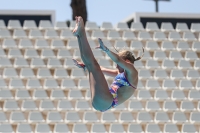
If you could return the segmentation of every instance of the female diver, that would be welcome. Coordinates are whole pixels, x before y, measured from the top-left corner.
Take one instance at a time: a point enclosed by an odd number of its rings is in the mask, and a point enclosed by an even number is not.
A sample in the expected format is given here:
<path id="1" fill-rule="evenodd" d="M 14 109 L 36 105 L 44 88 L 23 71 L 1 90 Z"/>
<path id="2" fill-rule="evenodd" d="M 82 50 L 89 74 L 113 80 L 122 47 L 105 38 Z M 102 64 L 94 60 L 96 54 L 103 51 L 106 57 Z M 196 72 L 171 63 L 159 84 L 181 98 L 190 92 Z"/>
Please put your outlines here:
<path id="1" fill-rule="evenodd" d="M 101 39 L 98 40 L 100 45 L 97 48 L 102 50 L 118 65 L 116 66 L 117 70 L 109 69 L 99 66 L 98 62 L 95 59 L 89 44 L 87 40 L 83 21 L 82 17 L 78 16 L 80 17 L 76 17 L 76 25 L 74 31 L 73 29 L 73 34 L 77 37 L 81 55 L 81 60 L 82 58 L 83 63 L 78 61 L 74 59 L 73 60 L 76 66 L 80 68 L 86 69 L 88 70 L 90 86 L 92 107 L 93 106 L 96 110 L 103 112 L 111 108 L 113 108 L 120 104 L 124 102 L 132 96 L 134 92 L 137 87 L 138 81 L 138 73 L 134 66 L 133 67 L 134 62 L 142 58 L 140 57 L 139 57 L 135 59 L 131 52 L 129 51 L 122 51 L 117 54 L 109 50 L 103 43 Z M 116 78 L 114 80 L 110 87 L 108 87 L 107 82 L 103 74 L 104 74 L 111 76 Z M 144 53 L 144 48 L 143 51 Z"/>

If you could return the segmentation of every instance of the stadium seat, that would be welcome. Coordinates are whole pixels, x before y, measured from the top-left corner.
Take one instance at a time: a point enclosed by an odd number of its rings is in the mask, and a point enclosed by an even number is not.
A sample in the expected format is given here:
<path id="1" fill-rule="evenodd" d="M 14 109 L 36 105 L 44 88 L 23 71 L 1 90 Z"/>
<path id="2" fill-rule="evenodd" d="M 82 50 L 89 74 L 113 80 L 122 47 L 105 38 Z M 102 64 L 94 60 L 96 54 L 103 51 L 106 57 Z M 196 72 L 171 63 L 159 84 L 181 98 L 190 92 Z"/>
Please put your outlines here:
<path id="1" fill-rule="evenodd" d="M 159 51 L 160 49 L 160 48 L 157 43 L 158 42 L 152 41 L 148 41 L 147 40 L 145 49 L 149 51 Z"/>
<path id="2" fill-rule="evenodd" d="M 199 72 L 196 70 L 187 70 L 186 78 L 190 80 L 198 79 L 200 76 Z"/>
<path id="3" fill-rule="evenodd" d="M 48 59 L 47 63 L 47 67 L 51 69 L 52 68 L 61 68 L 62 66 L 61 62 L 60 61 L 60 60 L 55 58 L 55 60 L 53 57 L 52 59 Z"/>
<path id="4" fill-rule="evenodd" d="M 164 51 L 169 51 L 176 50 L 176 49 L 173 43 L 169 41 L 163 41 L 161 44 L 161 50 Z"/>
<path id="5" fill-rule="evenodd" d="M 144 51 L 144 55 L 141 60 L 147 60 L 152 59 L 152 57 L 149 51 Z M 141 56 L 143 53 L 143 51 L 138 51 L 137 57 Z"/>
<path id="6" fill-rule="evenodd" d="M 37 78 L 41 79 L 44 78 L 51 78 L 52 76 L 49 69 L 45 68 L 39 68 L 37 72 Z"/>
<path id="7" fill-rule="evenodd" d="M 99 65 L 107 68 L 113 68 L 111 62 L 109 60 L 105 59 L 98 59 L 98 61 Z"/>
<path id="8" fill-rule="evenodd" d="M 69 100 L 59 100 L 57 106 L 57 110 L 60 111 L 64 111 L 69 110 L 67 111 L 74 110 L 74 108 Z"/>
<path id="9" fill-rule="evenodd" d="M 25 49 L 34 48 L 32 42 L 31 43 L 30 39 L 20 39 L 19 42 L 18 47 L 21 49 Z"/>
<path id="10" fill-rule="evenodd" d="M 146 102 L 145 110 L 148 112 L 152 112 L 161 111 L 161 108 L 158 102 L 153 100 L 150 100 Z"/>
<path id="11" fill-rule="evenodd" d="M 168 94 L 165 90 L 156 90 L 154 93 L 154 99 L 158 101 L 163 101 L 171 99 L 170 98 Z"/>
<path id="12" fill-rule="evenodd" d="M 169 35 L 168 40 L 170 41 L 177 42 L 175 41 L 180 41 L 181 39 L 181 37 L 179 33 L 175 31 L 173 31 L 169 33 Z"/>
<path id="13" fill-rule="evenodd" d="M 18 111 L 20 112 L 17 111 L 15 112 L 11 112 L 10 117 L 10 122 L 13 123 L 19 123 L 26 122 L 25 116 L 24 116 L 23 112 Z"/>
<path id="14" fill-rule="evenodd" d="M 69 50 L 65 49 L 59 49 L 57 53 L 57 57 L 58 59 L 62 59 L 71 58 L 72 56 Z"/>
<path id="15" fill-rule="evenodd" d="M 39 90 L 34 90 L 32 96 L 33 99 L 35 100 L 48 99 L 49 99 L 49 98 L 46 91 L 43 89 L 37 89 Z"/>
<path id="16" fill-rule="evenodd" d="M 161 89 L 161 87 L 158 81 L 154 79 L 148 79 L 146 82 L 146 89 L 148 90 L 152 90 Z"/>
<path id="17" fill-rule="evenodd" d="M 168 90 L 177 89 L 178 87 L 174 81 L 174 80 L 169 79 L 165 79 L 163 82 L 162 87 L 164 90 Z"/>
<path id="18" fill-rule="evenodd" d="M 52 133 L 52 132 L 49 125 L 46 123 L 37 123 L 35 127 L 35 132 L 40 133 Z"/>
<path id="19" fill-rule="evenodd" d="M 184 59 L 182 55 L 179 51 L 170 51 L 169 55 L 169 59 L 172 60 L 177 61 L 183 59 Z"/>
<path id="20" fill-rule="evenodd" d="M 52 29 L 53 29 L 53 26 L 51 22 L 49 21 L 51 20 L 40 20 L 38 28 L 41 30 Z"/>
<path id="21" fill-rule="evenodd" d="M 95 123 L 100 122 L 99 118 L 98 118 L 96 113 L 92 111 L 86 111 L 85 113 L 84 111 L 83 118 L 83 122 L 86 123 Z"/>
<path id="22" fill-rule="evenodd" d="M 179 101 L 186 100 L 187 99 L 185 95 L 182 90 L 172 90 L 171 97 L 171 99 L 175 101 Z"/>
<path id="23" fill-rule="evenodd" d="M 24 100 L 22 101 L 21 110 L 24 111 L 34 111 L 38 110 L 38 106 L 37 108 L 36 104 L 34 100 Z"/>
<path id="24" fill-rule="evenodd" d="M 140 31 L 138 35 L 138 40 L 141 41 L 145 41 L 152 40 L 152 39 L 149 33 L 145 31 Z"/>
<path id="25" fill-rule="evenodd" d="M 27 36 L 24 30 L 22 29 L 15 29 L 13 33 L 13 38 L 16 39 L 27 38 Z"/>
<path id="26" fill-rule="evenodd" d="M 62 40 L 75 39 L 75 37 L 72 33 L 72 31 L 68 29 L 65 29 L 61 31 L 60 36 L 60 37 Z"/>
<path id="27" fill-rule="evenodd" d="M 50 48 L 49 44 L 48 43 L 45 39 L 37 39 L 35 42 L 34 47 L 35 45 L 35 49 L 40 49 L 44 50 Z"/>
<path id="28" fill-rule="evenodd" d="M 5 133 L 5 132 L 9 133 L 10 131 L 10 133 L 14 133 L 14 130 L 11 124 L 9 123 L 2 123 L 0 126 L 0 132 Z"/>
<path id="29" fill-rule="evenodd" d="M 51 29 L 52 30 L 45 30 L 44 37 L 46 39 L 58 39 L 59 38 L 58 34 L 55 30 Z"/>
<path id="30" fill-rule="evenodd" d="M 8 123 L 9 122 L 7 117 L 3 111 L 1 111 L 0 114 L 0 122 L 2 123 L 5 122 L 3 123 Z M 0 133 L 1 131 L 3 129 L 0 129 Z M 2 128 L 1 125 L 0 127 Z"/>
<path id="31" fill-rule="evenodd" d="M 15 99 L 14 98 L 11 92 L 9 91 L 11 90 L 8 90 L 4 88 L 5 89 L 0 89 L 0 100 L 6 100 L 9 99 L 7 100 L 11 99 Z"/>
<path id="32" fill-rule="evenodd" d="M 18 100 L 31 99 L 31 97 L 29 93 L 26 89 L 19 89 L 21 90 L 17 90 L 15 95 L 15 99 Z"/>
<path id="33" fill-rule="evenodd" d="M 149 59 L 149 60 L 146 61 L 146 63 L 145 67 L 148 69 L 156 69 L 160 68 L 160 66 L 157 61 Z"/>
<path id="34" fill-rule="evenodd" d="M 174 29 L 172 25 L 172 23 L 168 22 L 162 22 L 161 25 L 161 31 L 164 32 L 169 32 L 174 31 Z"/>
<path id="35" fill-rule="evenodd" d="M 176 102 L 170 100 L 166 100 L 165 102 L 164 100 L 163 107 L 163 111 L 167 112 L 171 112 L 178 111 L 180 110 L 177 105 Z"/>
<path id="36" fill-rule="evenodd" d="M 42 49 L 41 52 L 41 58 L 44 59 L 52 58 L 56 58 L 54 51 L 50 49 Z"/>
<path id="37" fill-rule="evenodd" d="M 141 69 L 145 67 L 142 61 L 138 60 L 139 61 L 134 62 L 134 67 L 138 68 L 136 69 Z"/>
<path id="38" fill-rule="evenodd" d="M 100 29 L 103 31 L 115 30 L 114 29 L 112 23 L 108 22 L 102 22 Z"/>
<path id="39" fill-rule="evenodd" d="M 45 122 L 44 118 L 43 117 L 41 112 L 39 111 L 30 111 L 28 117 L 28 122 L 31 123 L 38 123 Z"/>
<path id="40" fill-rule="evenodd" d="M 39 56 L 38 52 L 34 49 L 26 49 L 24 53 L 24 58 L 29 59 L 38 58 Z"/>
<path id="41" fill-rule="evenodd" d="M 21 29 L 22 28 L 19 20 L 10 20 L 9 19 L 7 28 L 11 30 L 16 29 Z"/>
<path id="42" fill-rule="evenodd" d="M 70 129 L 69 129 L 68 125 L 67 125 L 64 123 L 56 123 L 54 127 L 53 132 L 58 133 L 71 133 Z"/>
<path id="43" fill-rule="evenodd" d="M 126 123 L 127 124 L 128 123 L 135 122 L 135 120 L 131 112 L 130 112 L 122 111 L 124 112 L 120 112 L 119 117 L 119 121 L 118 119 L 119 123 Z"/>
<path id="44" fill-rule="evenodd" d="M 136 111 L 135 112 L 139 111 L 144 110 L 144 108 L 140 101 L 136 100 L 130 100 L 128 103 L 128 110 L 130 111 L 134 111 L 132 112 Z"/>
<path id="45" fill-rule="evenodd" d="M 195 125 L 189 123 L 185 123 L 182 125 L 181 132 L 186 133 L 198 133 L 197 129 L 196 129 Z"/>
<path id="46" fill-rule="evenodd" d="M 75 106 L 75 110 L 78 111 L 88 111 L 93 109 L 91 108 L 89 103 L 87 102 L 89 101 L 83 100 L 78 100 L 77 102 L 76 100 Z"/>
<path id="47" fill-rule="evenodd" d="M 152 78 L 152 75 L 149 70 L 145 69 L 141 69 L 138 71 L 138 75 L 139 79 L 148 79 Z"/>
<path id="48" fill-rule="evenodd" d="M 28 79 L 26 84 L 26 88 L 29 89 L 41 89 L 42 87 L 39 80 L 37 79 Z"/>
<path id="49" fill-rule="evenodd" d="M 125 133 L 126 132 L 122 124 L 117 123 L 113 123 L 110 125 L 109 132 L 112 133 Z"/>
<path id="50" fill-rule="evenodd" d="M 180 79 L 179 85 L 179 89 L 183 90 L 187 90 L 194 89 L 194 86 L 193 86 L 191 81 L 186 79 L 182 79 L 181 81 Z"/>
<path id="51" fill-rule="evenodd" d="M 57 82 L 54 78 L 50 79 L 44 79 L 43 88 L 46 89 L 59 89 L 60 88 Z"/>
<path id="52" fill-rule="evenodd" d="M 99 38 L 103 39 L 107 39 L 106 38 L 104 34 L 101 30 L 93 30 L 91 35 L 91 39 L 96 40 Z"/>
<path id="53" fill-rule="evenodd" d="M 109 32 L 108 30 L 107 39 L 110 40 L 116 40 L 121 39 L 121 38 L 118 32 L 114 30 L 110 30 Z"/>
<path id="54" fill-rule="evenodd" d="M 148 90 L 138 90 L 137 99 L 140 100 L 148 100 L 153 99 L 153 98 Z"/>
<path id="55" fill-rule="evenodd" d="M 194 102 L 188 101 L 181 101 L 180 107 L 180 111 L 185 112 L 189 112 L 196 111 L 196 109 L 193 103 Z"/>
<path id="56" fill-rule="evenodd" d="M 68 99 L 71 100 L 75 100 L 79 99 L 80 101 L 80 99 L 84 99 L 84 98 L 80 90 L 69 90 L 68 95 Z"/>
<path id="57" fill-rule="evenodd" d="M 169 124 L 171 121 L 167 113 L 165 112 L 160 111 L 155 113 L 154 122 L 157 124 L 163 124 L 168 122 Z"/>
<path id="58" fill-rule="evenodd" d="M 168 79 L 169 77 L 166 71 L 162 69 L 158 69 L 154 71 L 154 76 L 153 74 L 154 78 L 155 79 Z"/>
<path id="59" fill-rule="evenodd" d="M 187 123 L 188 121 L 188 120 L 185 115 L 185 113 L 181 112 L 173 112 L 172 117 L 172 121 L 174 124 L 178 124 Z"/>
<path id="60" fill-rule="evenodd" d="M 75 49 L 79 48 L 78 40 L 76 39 L 72 39 L 68 41 L 67 44 L 67 49 Z"/>
<path id="61" fill-rule="evenodd" d="M 2 43 L 2 48 L 6 49 L 17 48 L 17 44 L 16 44 L 15 40 L 11 39 L 4 39 Z"/>
<path id="62" fill-rule="evenodd" d="M 8 58 L 12 58 L 23 57 L 23 56 L 20 50 L 18 49 L 9 49 L 8 54 Z"/>
<path id="63" fill-rule="evenodd" d="M 170 123 L 166 123 L 165 125 L 164 123 L 164 127 L 163 131 L 169 133 L 180 133 L 180 132 L 176 124 Z"/>
<path id="64" fill-rule="evenodd" d="M 5 29 L 6 27 L 4 20 L 0 20 L 0 29 Z"/>
<path id="65" fill-rule="evenodd" d="M 186 51 L 190 50 L 190 48 L 187 42 L 183 41 L 179 41 L 176 48 L 178 52 L 179 51 Z"/>
<path id="66" fill-rule="evenodd" d="M 51 49 L 59 49 L 57 50 L 61 49 L 65 49 L 66 47 L 63 41 L 59 39 L 54 39 L 52 40 L 50 45 Z"/>
<path id="67" fill-rule="evenodd" d="M 105 126 L 103 125 L 105 124 L 99 123 L 93 123 L 91 126 L 91 133 L 108 133 L 106 130 Z"/>
<path id="68" fill-rule="evenodd" d="M 116 40 L 114 46 L 118 49 L 128 49 L 128 43 L 127 45 L 126 41 L 122 40 Z"/>
<path id="69" fill-rule="evenodd" d="M 94 30 L 99 30 L 99 28 L 96 23 L 97 22 L 94 22 L 86 21 L 85 27 L 86 31 L 87 31 L 91 30 L 89 31 Z"/>
<path id="70" fill-rule="evenodd" d="M 29 67 L 29 65 L 26 59 L 22 58 L 15 58 L 13 66 L 15 68 L 20 68 Z"/>
<path id="71" fill-rule="evenodd" d="M 139 41 L 131 41 L 130 46 L 130 50 L 135 51 L 136 51 L 140 50 L 143 46 L 143 44 Z"/>
<path id="72" fill-rule="evenodd" d="M 63 91 L 61 90 L 51 90 L 50 99 L 54 100 L 59 99 L 66 99 L 66 97 Z"/>
<path id="73" fill-rule="evenodd" d="M 12 67 L 11 61 L 7 58 L 1 57 L 0 60 L 0 66 L 1 68 L 8 67 Z"/>
<path id="74" fill-rule="evenodd" d="M 159 31 L 159 30 L 158 26 L 156 22 L 147 22 L 146 25 L 146 31 L 151 32 Z"/>
<path id="75" fill-rule="evenodd" d="M 54 78 L 59 79 L 65 78 L 69 78 L 69 76 L 67 72 L 64 68 L 57 68 L 56 70 L 55 68 L 54 74 Z"/>
<path id="76" fill-rule="evenodd" d="M 0 53 L 1 59 L 3 57 L 7 57 L 6 53 L 5 53 L 4 49 L 0 48 Z"/>
<path id="77" fill-rule="evenodd" d="M 51 111 L 56 110 L 56 109 L 52 101 L 50 100 L 41 100 L 39 106 L 39 110 L 42 111 Z"/>
<path id="78" fill-rule="evenodd" d="M 182 60 L 182 59 L 178 61 L 178 69 L 184 70 L 191 69 L 192 69 L 192 67 L 190 61 Z"/>
<path id="79" fill-rule="evenodd" d="M 117 120 L 114 114 L 112 113 L 114 112 L 107 111 L 105 112 L 103 112 L 101 116 L 101 118 L 100 118 L 102 123 L 112 123 L 110 122 L 114 123 L 112 122 L 117 122 Z"/>
<path id="80" fill-rule="evenodd" d="M 162 132 L 159 126 L 160 125 L 158 125 L 154 123 L 150 123 L 146 125 L 146 133 L 158 132 L 158 133 Z"/>
<path id="81" fill-rule="evenodd" d="M 61 21 L 57 22 L 56 23 L 54 27 L 55 31 L 56 30 L 68 29 L 67 23 L 65 22 L 59 22 Z"/>
<path id="82" fill-rule="evenodd" d="M 33 129 L 32 129 L 31 125 L 30 125 L 27 123 L 18 123 L 17 126 L 16 131 L 17 133 L 21 133 L 26 132 L 33 133 Z"/>
<path id="83" fill-rule="evenodd" d="M 200 60 L 195 60 L 194 63 L 194 67 L 192 67 L 196 70 L 200 69 Z"/>
<path id="84" fill-rule="evenodd" d="M 188 100 L 193 101 L 199 101 L 200 99 L 200 92 L 197 90 L 189 90 L 188 96 Z"/>
<path id="85" fill-rule="evenodd" d="M 29 38 L 32 39 L 42 39 L 43 37 L 43 36 L 40 30 L 36 29 L 32 29 L 34 30 L 30 30 L 29 34 Z"/>
<path id="86" fill-rule="evenodd" d="M 197 40 L 193 33 L 191 32 L 184 32 L 183 35 L 183 40 L 186 41 L 196 41 Z"/>
<path id="87" fill-rule="evenodd" d="M 174 69 L 175 70 L 171 70 L 170 74 L 170 78 L 173 80 L 174 80 L 177 79 L 175 80 L 180 79 L 185 79 L 185 75 L 183 74 L 182 70 Z"/>
<path id="88" fill-rule="evenodd" d="M 60 87 L 61 85 L 61 89 L 65 89 L 63 90 L 68 89 L 74 89 L 78 87 L 76 86 L 74 81 L 70 78 L 65 78 L 67 79 L 62 79 L 61 83 Z"/>
<path id="89" fill-rule="evenodd" d="M 176 23 L 176 31 L 178 32 L 182 32 L 189 31 L 189 29 L 186 23 L 178 23 L 180 22 Z"/>
<path id="90" fill-rule="evenodd" d="M 36 24 L 34 20 L 25 20 L 23 25 L 23 29 L 26 30 L 37 29 L 37 28 Z"/>
<path id="91" fill-rule="evenodd" d="M 6 100 L 4 101 L 3 110 L 6 111 L 19 111 L 20 110 L 20 106 L 19 108 L 18 104 L 16 100 Z"/>
<path id="92" fill-rule="evenodd" d="M 191 30 L 190 28 L 191 32 L 198 32 L 196 33 L 200 32 L 200 23 L 192 23 L 191 26 Z"/>
<path id="93" fill-rule="evenodd" d="M 143 123 L 148 123 L 153 122 L 153 120 L 151 114 L 150 114 L 147 112 L 140 111 L 137 116 L 136 120 L 137 122 L 142 124 Z"/>
<path id="94" fill-rule="evenodd" d="M 32 58 L 31 60 L 30 67 L 33 68 L 39 68 L 46 67 L 46 65 L 45 65 L 43 60 L 40 58 Z"/>
<path id="95" fill-rule="evenodd" d="M 158 32 L 154 32 L 153 39 L 155 41 L 161 42 L 162 41 L 166 41 L 167 40 L 166 36 L 163 32 L 157 31 Z"/>
<path id="96" fill-rule="evenodd" d="M 11 38 L 11 34 L 9 30 L 7 29 L 1 29 L 0 32 L 0 36 L 1 40 L 3 38 Z"/>
<path id="97" fill-rule="evenodd" d="M 142 23 L 141 22 L 137 22 L 136 24 L 136 22 L 132 22 L 131 25 L 131 31 L 144 31 L 144 28 Z"/>
<path id="98" fill-rule="evenodd" d="M 185 54 L 185 60 L 190 61 L 190 60 L 194 61 L 199 59 L 197 53 L 193 51 L 186 51 Z"/>
<path id="99" fill-rule="evenodd" d="M 0 78 L 0 88 L 3 89 L 7 89 L 8 87 L 4 79 L 2 78 Z"/>
<path id="100" fill-rule="evenodd" d="M 118 31 L 125 31 L 129 30 L 127 23 L 123 22 L 118 22 L 115 29 Z"/>
<path id="101" fill-rule="evenodd" d="M 52 112 L 48 112 L 47 115 L 46 122 L 49 123 L 59 123 L 63 122 L 63 120 L 60 113 L 58 111 L 54 111 Z"/>
<path id="102" fill-rule="evenodd" d="M 17 78 L 12 78 L 11 80 L 10 78 L 9 87 L 11 89 L 21 89 L 25 88 L 24 84 L 22 80 Z"/>
<path id="103" fill-rule="evenodd" d="M 190 112 L 190 115 L 189 120 L 191 123 L 192 124 L 196 124 L 200 122 L 200 112 Z"/>
<path id="104" fill-rule="evenodd" d="M 70 78 L 75 79 L 82 78 L 86 78 L 87 77 L 85 73 L 82 69 L 78 68 L 73 68 L 71 72 Z"/>
<path id="105" fill-rule="evenodd" d="M 72 132 L 76 133 L 80 133 L 84 132 L 85 133 L 89 133 L 89 131 L 86 125 L 82 123 L 74 123 L 73 125 Z"/>
<path id="106" fill-rule="evenodd" d="M 17 78 L 18 76 L 18 75 L 15 69 L 13 68 L 4 68 L 3 75 L 2 73 L 3 78 Z"/>
<path id="107" fill-rule="evenodd" d="M 122 35 L 122 39 L 125 41 L 128 41 L 137 40 L 137 39 L 135 35 L 132 31 L 124 31 Z"/>
<path id="108" fill-rule="evenodd" d="M 71 112 L 66 112 L 65 115 L 65 122 L 70 123 L 76 123 L 74 122 L 78 123 L 76 122 L 82 122 L 82 121 L 78 113 L 79 112 L 72 111 L 74 112 L 69 111 Z"/>

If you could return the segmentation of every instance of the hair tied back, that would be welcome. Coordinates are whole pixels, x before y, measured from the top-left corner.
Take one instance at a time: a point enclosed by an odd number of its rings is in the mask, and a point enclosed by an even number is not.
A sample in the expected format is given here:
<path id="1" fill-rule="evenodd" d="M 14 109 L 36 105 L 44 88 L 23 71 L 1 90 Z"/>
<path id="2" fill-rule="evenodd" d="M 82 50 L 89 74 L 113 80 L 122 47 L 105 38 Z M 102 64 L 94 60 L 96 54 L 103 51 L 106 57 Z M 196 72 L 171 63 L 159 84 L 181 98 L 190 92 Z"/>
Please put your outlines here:
<path id="1" fill-rule="evenodd" d="M 142 47 L 143 52 L 141 56 L 138 57 L 133 61 L 137 61 L 141 59 L 144 55 L 144 47 Z"/>

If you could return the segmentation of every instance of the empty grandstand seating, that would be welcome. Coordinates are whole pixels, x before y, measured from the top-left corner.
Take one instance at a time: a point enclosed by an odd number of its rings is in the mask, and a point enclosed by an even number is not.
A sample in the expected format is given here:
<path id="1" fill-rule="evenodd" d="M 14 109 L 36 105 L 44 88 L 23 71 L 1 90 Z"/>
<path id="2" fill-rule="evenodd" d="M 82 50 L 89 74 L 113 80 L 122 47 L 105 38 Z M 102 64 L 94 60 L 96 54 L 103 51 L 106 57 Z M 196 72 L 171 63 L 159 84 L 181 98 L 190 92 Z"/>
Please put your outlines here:
<path id="1" fill-rule="evenodd" d="M 81 59 L 79 49 L 78 43 L 72 32 L 76 22 L 72 21 L 69 26 L 64 22 L 57 22 L 54 26 L 50 21 L 42 20 L 37 27 L 35 21 L 29 20 L 24 21 L 22 26 L 18 20 L 10 20 L 7 26 L 3 20 L 0 20 L 0 75 L 0 133 L 12 132 L 20 133 L 25 132 L 50 133 L 54 132 L 59 133 L 80 133 L 84 132 L 91 133 L 160 133 L 164 132 L 173 133 L 199 133 L 200 112 L 200 82 L 199 78 L 200 74 L 200 45 L 199 41 L 200 23 L 194 23 L 189 27 L 184 23 L 178 23 L 174 28 L 170 22 L 163 22 L 160 27 L 154 22 L 148 22 L 144 27 L 142 23 L 132 22 L 129 28 L 123 21 L 114 26 L 109 22 L 103 22 L 100 27 L 94 22 L 87 21 L 86 26 L 88 41 L 91 47 L 95 57 L 100 65 L 108 68 L 115 69 L 115 64 L 106 54 L 99 50 L 94 49 L 98 44 L 97 39 L 100 37 L 108 48 L 112 49 L 114 45 L 118 50 L 127 49 L 133 52 L 137 56 L 141 56 L 143 46 L 145 50 L 144 57 L 140 60 L 135 62 L 134 65 L 138 71 L 139 82 L 135 94 L 124 103 L 101 114 L 92 107 L 91 98 L 90 86 L 87 72 L 74 66 L 72 58 Z M 113 78 L 105 76 L 106 79 L 111 80 Z"/>

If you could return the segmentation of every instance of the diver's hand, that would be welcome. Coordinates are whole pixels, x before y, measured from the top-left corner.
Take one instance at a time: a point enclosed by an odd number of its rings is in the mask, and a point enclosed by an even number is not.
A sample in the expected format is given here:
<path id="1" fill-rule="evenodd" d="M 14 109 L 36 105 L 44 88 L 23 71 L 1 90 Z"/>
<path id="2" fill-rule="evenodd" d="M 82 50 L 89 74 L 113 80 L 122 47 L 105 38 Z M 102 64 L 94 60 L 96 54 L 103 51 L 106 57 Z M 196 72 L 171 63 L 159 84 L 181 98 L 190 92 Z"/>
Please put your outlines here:
<path id="1" fill-rule="evenodd" d="M 102 40 L 99 38 L 98 41 L 100 45 L 95 48 L 96 49 L 100 49 L 104 51 L 104 52 L 108 52 L 109 50 L 104 44 Z"/>

